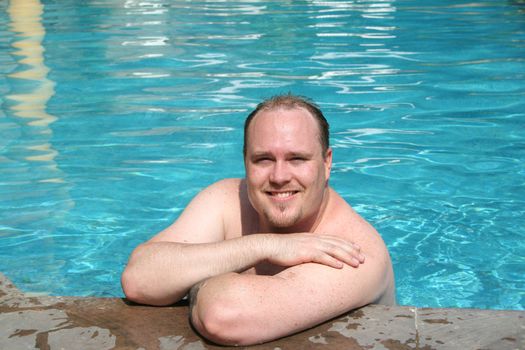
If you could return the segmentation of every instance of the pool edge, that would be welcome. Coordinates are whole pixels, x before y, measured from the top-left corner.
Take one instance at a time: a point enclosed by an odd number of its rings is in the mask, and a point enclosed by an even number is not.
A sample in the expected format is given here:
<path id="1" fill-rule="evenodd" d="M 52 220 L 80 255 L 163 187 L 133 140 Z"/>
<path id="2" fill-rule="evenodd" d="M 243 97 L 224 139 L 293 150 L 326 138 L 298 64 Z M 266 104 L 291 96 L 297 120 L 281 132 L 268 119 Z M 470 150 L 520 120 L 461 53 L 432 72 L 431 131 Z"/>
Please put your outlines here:
<path id="1" fill-rule="evenodd" d="M 120 349 L 210 349 L 223 348 L 207 342 L 192 330 L 187 319 L 187 305 L 181 304 L 168 307 L 154 307 L 134 305 L 120 298 L 91 298 L 36 296 L 24 294 L 6 277 L 0 272 L 0 349 L 36 348 L 44 349 L 65 348 Z M 525 311 L 500 311 L 494 310 L 421 308 L 402 306 L 390 307 L 378 305 L 370 305 L 353 311 L 308 330 L 268 343 L 251 347 L 257 349 L 311 349 L 315 348 L 346 349 L 525 349 Z"/>

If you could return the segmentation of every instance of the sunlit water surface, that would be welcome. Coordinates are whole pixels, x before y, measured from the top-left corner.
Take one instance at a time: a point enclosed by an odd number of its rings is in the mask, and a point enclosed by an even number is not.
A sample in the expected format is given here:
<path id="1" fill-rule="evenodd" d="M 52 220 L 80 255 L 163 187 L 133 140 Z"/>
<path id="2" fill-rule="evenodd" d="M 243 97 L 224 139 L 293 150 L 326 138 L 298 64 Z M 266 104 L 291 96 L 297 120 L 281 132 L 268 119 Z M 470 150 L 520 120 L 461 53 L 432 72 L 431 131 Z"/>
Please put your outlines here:
<path id="1" fill-rule="evenodd" d="M 389 247 L 395 267 L 399 304 L 420 306 L 525 309 L 525 168 L 525 97 L 525 6 L 523 1 L 242 1 L 0 1 L 0 91 L 2 98 L 0 122 L 0 270 L 25 291 L 61 295 L 122 296 L 118 278 L 132 249 L 172 222 L 198 190 L 223 177 L 242 177 L 242 126 L 245 116 L 262 98 L 289 91 L 315 98 L 329 119 L 335 160 L 331 183 L 351 205 L 377 228 Z"/>

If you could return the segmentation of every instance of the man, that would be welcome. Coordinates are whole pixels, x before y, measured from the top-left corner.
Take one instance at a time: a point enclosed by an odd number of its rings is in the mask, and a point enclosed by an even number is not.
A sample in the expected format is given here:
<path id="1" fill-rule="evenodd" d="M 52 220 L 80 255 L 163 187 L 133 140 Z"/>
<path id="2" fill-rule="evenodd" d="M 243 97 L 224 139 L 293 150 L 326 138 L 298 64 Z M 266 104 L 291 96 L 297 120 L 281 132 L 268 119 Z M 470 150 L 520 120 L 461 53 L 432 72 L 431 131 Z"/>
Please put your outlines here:
<path id="1" fill-rule="evenodd" d="M 332 152 L 328 140 L 328 124 L 317 106 L 305 99 L 290 95 L 276 96 L 260 104 L 248 117 L 245 124 L 244 156 L 246 179 L 227 179 L 211 185 L 196 196 L 175 223 L 145 243 L 136 248 L 122 277 L 122 285 L 127 298 L 135 302 L 154 305 L 168 305 L 180 300 L 190 291 L 190 319 L 196 330 L 210 340 L 220 344 L 235 345 L 255 344 L 279 338 L 316 325 L 352 309 L 371 303 L 395 304 L 394 276 L 389 254 L 379 234 L 345 202 L 328 184 L 332 162 Z"/>

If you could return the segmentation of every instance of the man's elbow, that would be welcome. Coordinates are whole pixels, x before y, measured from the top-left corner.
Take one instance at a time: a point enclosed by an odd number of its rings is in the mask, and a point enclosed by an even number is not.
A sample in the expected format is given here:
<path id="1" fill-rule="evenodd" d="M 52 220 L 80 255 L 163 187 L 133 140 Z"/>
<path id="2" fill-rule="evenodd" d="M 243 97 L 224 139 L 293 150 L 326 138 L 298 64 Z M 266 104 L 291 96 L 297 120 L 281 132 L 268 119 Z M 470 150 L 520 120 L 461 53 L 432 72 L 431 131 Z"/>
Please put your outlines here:
<path id="1" fill-rule="evenodd" d="M 140 260 L 144 253 L 142 252 L 143 248 L 143 245 L 139 245 L 133 252 L 130 257 L 128 264 L 123 272 L 121 276 L 121 286 L 125 296 L 127 300 L 137 303 L 143 304 L 147 304 L 147 302 L 144 279 L 141 274 L 137 266 L 141 265 L 140 264 Z"/>
<path id="2" fill-rule="evenodd" d="M 255 336 L 259 333 L 251 330 L 253 327 L 253 319 L 250 320 L 246 312 L 242 312 L 241 308 L 228 302 L 214 301 L 201 308 L 197 305 L 192 309 L 191 321 L 195 329 L 203 336 L 214 343 L 222 345 L 252 345 L 262 342 Z"/>
<path id="3" fill-rule="evenodd" d="M 181 299 L 183 295 L 179 297 L 172 295 L 161 295 L 154 289 L 152 289 L 148 282 L 142 277 L 129 270 L 125 270 L 121 277 L 121 286 L 126 299 L 134 303 L 156 306 L 166 306 L 174 303 Z"/>
<path id="4" fill-rule="evenodd" d="M 136 275 L 130 268 L 126 268 L 121 277 L 121 286 L 124 293 L 126 299 L 133 302 L 141 304 L 147 304 L 147 299 L 144 290 L 141 286 L 140 279 Z"/>

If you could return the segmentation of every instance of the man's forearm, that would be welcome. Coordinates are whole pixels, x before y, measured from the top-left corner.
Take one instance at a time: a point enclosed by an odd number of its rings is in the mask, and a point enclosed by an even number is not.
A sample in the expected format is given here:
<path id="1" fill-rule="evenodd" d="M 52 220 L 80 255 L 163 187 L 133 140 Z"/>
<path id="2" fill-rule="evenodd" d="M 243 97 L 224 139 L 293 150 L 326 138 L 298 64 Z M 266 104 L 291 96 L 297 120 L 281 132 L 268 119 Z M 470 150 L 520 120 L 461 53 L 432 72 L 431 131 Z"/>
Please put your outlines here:
<path id="1" fill-rule="evenodd" d="M 345 264 L 356 267 L 364 261 L 359 248 L 351 243 L 336 237 L 304 233 L 296 234 L 255 234 L 213 243 L 191 244 L 168 242 L 152 242 L 141 245 L 133 252 L 128 265 L 122 276 L 122 285 L 127 298 L 136 302 L 155 305 L 168 305 L 181 299 L 193 285 L 205 279 L 230 272 L 240 272 L 254 266 L 260 262 L 267 261 L 272 264 L 282 266 L 293 266 L 304 263 L 313 262 L 340 269 Z"/>
<path id="2" fill-rule="evenodd" d="M 169 242 L 158 242 L 146 243 L 138 247 L 133 253 L 122 277 L 122 286 L 127 298 L 136 302 L 155 305 L 165 305 L 173 303 L 181 299 L 193 285 L 205 279 L 228 272 L 239 272 L 251 267 L 265 259 L 264 246 L 265 235 L 253 235 L 214 243 L 196 244 L 188 244 Z"/>

